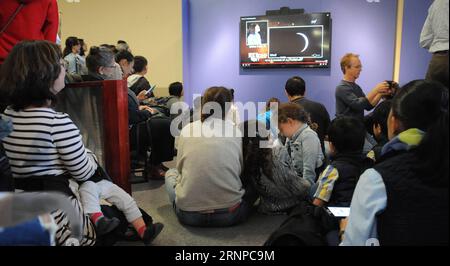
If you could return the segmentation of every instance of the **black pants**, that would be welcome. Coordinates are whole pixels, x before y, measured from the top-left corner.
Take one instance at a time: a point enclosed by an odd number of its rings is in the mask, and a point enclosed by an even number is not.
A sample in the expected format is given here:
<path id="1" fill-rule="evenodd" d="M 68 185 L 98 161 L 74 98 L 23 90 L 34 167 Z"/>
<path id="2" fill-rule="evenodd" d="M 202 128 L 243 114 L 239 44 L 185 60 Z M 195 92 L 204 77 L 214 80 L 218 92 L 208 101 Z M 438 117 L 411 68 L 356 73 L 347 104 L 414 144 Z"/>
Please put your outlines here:
<path id="1" fill-rule="evenodd" d="M 448 88 L 449 86 L 449 58 L 448 51 L 446 52 L 440 52 L 434 53 L 429 65 L 429 67 L 426 75 L 426 79 L 429 80 L 437 81 L 443 84 Z"/>
<path id="2" fill-rule="evenodd" d="M 171 119 L 164 117 L 158 117 L 156 118 L 152 118 L 148 120 L 148 126 L 150 130 L 150 143 L 152 152 L 151 153 L 151 158 L 150 158 L 152 165 L 157 165 L 163 162 L 172 161 L 174 156 L 174 138 L 170 131 Z"/>
<path id="3" fill-rule="evenodd" d="M 164 162 L 173 160 L 174 154 L 174 138 L 170 132 L 170 128 L 171 122 L 170 118 L 164 117 L 153 117 L 136 125 L 135 124 L 130 135 L 131 149 L 139 154 L 145 154 L 149 149 L 151 152 L 150 163 L 153 165 L 157 165 Z"/>

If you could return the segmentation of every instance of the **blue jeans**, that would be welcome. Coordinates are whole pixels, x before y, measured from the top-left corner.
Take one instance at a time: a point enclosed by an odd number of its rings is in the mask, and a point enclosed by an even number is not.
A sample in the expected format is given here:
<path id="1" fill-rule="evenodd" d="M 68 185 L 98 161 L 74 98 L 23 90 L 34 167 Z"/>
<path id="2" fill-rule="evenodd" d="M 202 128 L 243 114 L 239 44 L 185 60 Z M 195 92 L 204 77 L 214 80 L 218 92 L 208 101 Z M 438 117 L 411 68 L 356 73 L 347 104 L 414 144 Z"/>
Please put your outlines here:
<path id="1" fill-rule="evenodd" d="M 165 186 L 169 197 L 169 199 L 180 222 L 185 225 L 203 227 L 226 227 L 235 225 L 244 222 L 248 217 L 256 199 L 242 200 L 239 206 L 232 211 L 225 209 L 215 210 L 214 213 L 205 213 L 184 211 L 178 208 L 175 203 L 176 196 L 175 191 L 176 180 L 178 173 L 175 169 L 170 169 L 166 174 Z"/>

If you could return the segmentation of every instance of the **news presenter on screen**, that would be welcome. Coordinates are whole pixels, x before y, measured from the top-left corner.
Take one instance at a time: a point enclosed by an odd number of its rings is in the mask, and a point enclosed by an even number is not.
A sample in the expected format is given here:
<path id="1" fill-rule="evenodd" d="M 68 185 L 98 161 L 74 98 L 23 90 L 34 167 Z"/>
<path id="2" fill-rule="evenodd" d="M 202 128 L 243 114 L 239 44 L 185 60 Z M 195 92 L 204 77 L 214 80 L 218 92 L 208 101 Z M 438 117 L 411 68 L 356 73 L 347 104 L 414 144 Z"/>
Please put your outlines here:
<path id="1" fill-rule="evenodd" d="M 343 116 L 351 116 L 363 120 L 364 116 L 364 110 L 370 111 L 378 104 L 383 97 L 391 94 L 390 84 L 385 81 L 376 85 L 366 96 L 361 88 L 356 82 L 359 77 L 362 70 L 362 64 L 359 58 L 359 55 L 348 53 L 341 60 L 341 68 L 344 74 L 343 79 L 339 84 L 336 89 L 335 95 L 336 99 L 336 117 Z"/>
<path id="2" fill-rule="evenodd" d="M 52 42 L 56 42 L 59 20 L 59 16 L 57 2 L 56 0 L 0 0 L 0 66 L 15 45 L 23 40 L 47 40 Z"/>
<path id="3" fill-rule="evenodd" d="M 247 38 L 247 45 L 250 46 L 258 46 L 262 45 L 262 42 L 260 34 L 261 29 L 260 28 L 259 24 L 256 24 L 252 23 L 249 28 L 250 33 Z"/>

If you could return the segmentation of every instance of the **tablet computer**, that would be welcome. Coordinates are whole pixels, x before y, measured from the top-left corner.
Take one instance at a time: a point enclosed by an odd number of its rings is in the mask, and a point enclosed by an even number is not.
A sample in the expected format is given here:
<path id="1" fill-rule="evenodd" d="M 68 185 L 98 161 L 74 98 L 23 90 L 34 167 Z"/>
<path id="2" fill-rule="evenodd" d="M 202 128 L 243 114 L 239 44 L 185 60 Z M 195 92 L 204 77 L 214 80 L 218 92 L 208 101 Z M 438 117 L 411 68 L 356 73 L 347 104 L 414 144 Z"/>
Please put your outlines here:
<path id="1" fill-rule="evenodd" d="M 340 217 L 338 218 L 344 217 L 348 217 L 350 213 L 350 208 L 348 207 L 328 207 L 328 210 L 336 217 Z"/>

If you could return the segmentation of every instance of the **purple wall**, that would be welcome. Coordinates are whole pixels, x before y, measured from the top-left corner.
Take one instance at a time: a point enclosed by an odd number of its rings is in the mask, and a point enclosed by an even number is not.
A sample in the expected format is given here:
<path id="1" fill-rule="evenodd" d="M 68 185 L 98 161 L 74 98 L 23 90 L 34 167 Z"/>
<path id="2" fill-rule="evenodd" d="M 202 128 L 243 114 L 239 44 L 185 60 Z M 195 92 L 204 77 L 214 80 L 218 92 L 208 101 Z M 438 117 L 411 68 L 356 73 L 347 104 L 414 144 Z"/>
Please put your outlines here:
<path id="1" fill-rule="evenodd" d="M 419 42 L 421 32 L 428 13 L 428 10 L 433 0 L 406 0 L 405 2 L 403 28 L 401 61 L 400 76 L 400 84 L 406 83 L 412 80 L 425 78 L 425 76 L 431 56 L 431 55 L 427 50 L 420 47 Z"/>
<path id="2" fill-rule="evenodd" d="M 282 0 L 278 1 L 264 0 L 185 0 L 183 9 L 188 18 L 182 20 L 189 25 L 184 25 L 185 36 L 184 43 L 184 79 L 186 91 L 186 99 L 190 104 L 193 94 L 200 94 L 207 88 L 214 85 L 222 85 L 234 88 L 236 92 L 236 100 L 244 102 L 250 101 L 257 102 L 264 102 L 271 97 L 279 97 L 283 102 L 287 100 L 284 91 L 284 84 L 289 77 L 296 75 L 302 76 L 307 81 L 307 96 L 312 99 L 323 103 L 333 118 L 335 112 L 334 91 L 337 84 L 341 79 L 342 75 L 339 64 L 340 59 L 346 52 L 352 52 L 360 54 L 363 65 L 363 72 L 358 82 L 366 92 L 383 80 L 392 79 L 393 67 L 396 7 L 396 1 L 388 0 L 382 0 L 378 3 L 370 3 L 365 0 Z M 305 12 L 331 12 L 333 21 L 332 48 L 332 67 L 328 69 L 285 69 L 263 70 L 242 70 L 239 65 L 239 20 L 241 16 L 264 15 L 266 10 L 277 9 L 283 6 L 288 6 L 292 8 L 305 8 Z"/>

